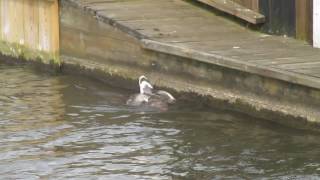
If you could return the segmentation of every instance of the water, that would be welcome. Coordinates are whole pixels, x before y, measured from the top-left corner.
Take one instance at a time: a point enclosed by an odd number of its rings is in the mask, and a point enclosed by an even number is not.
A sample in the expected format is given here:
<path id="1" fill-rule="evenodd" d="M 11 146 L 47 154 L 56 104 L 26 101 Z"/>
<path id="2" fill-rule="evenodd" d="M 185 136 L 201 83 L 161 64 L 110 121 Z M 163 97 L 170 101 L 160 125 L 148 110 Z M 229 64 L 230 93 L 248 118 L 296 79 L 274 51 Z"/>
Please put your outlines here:
<path id="1" fill-rule="evenodd" d="M 127 97 L 132 93 L 122 89 L 117 89 L 89 79 L 65 75 L 53 75 L 37 72 L 25 66 L 11 66 L 0 64 L 0 179 L 151 179 L 320 179 L 320 147 L 319 134 L 313 134 L 288 128 L 265 122 L 234 113 L 215 109 L 210 109 L 178 104 L 167 112 L 145 112 L 141 109 L 124 106 Z"/>

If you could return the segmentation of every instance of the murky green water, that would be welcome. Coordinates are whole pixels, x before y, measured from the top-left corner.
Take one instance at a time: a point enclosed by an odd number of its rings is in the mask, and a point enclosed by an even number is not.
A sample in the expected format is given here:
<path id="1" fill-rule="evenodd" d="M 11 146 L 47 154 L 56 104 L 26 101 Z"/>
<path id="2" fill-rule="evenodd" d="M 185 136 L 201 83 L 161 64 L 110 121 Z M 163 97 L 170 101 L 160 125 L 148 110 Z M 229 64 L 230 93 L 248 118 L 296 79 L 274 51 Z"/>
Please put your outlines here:
<path id="1" fill-rule="evenodd" d="M 129 179 L 281 179 L 320 179 L 320 135 L 312 134 L 259 121 L 233 113 L 212 109 L 194 108 L 190 105 L 178 105 L 167 112 L 144 112 L 140 109 L 130 108 L 124 105 L 127 97 L 132 93 L 121 89 L 112 88 L 92 80 L 64 75 L 54 76 L 37 72 L 23 66 L 0 65 L 0 179 Z"/>

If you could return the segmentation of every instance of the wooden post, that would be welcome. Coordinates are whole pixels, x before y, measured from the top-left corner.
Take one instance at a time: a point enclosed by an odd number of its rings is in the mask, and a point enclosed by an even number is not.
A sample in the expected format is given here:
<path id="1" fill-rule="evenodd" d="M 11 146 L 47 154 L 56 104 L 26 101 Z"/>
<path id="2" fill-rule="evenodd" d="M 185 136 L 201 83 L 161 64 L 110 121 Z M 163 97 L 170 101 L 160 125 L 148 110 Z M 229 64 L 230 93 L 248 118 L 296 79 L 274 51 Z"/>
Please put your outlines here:
<path id="1" fill-rule="evenodd" d="M 26 0 L 24 6 L 25 11 L 24 9 L 25 14 L 24 19 L 24 25 L 25 41 L 25 45 L 30 48 L 33 49 L 38 49 L 39 35 L 39 12 L 37 7 L 39 2 L 37 1 L 30 1 Z"/>
<path id="2" fill-rule="evenodd" d="M 26 59 L 39 59 L 45 62 L 53 61 L 56 64 L 60 65 L 59 54 L 59 17 L 58 0 L 0 0 L 0 53 L 17 57 L 22 56 Z"/>
<path id="3" fill-rule="evenodd" d="M 50 0 L 48 1 L 52 1 L 53 4 L 51 6 L 51 26 L 52 30 L 51 39 L 51 49 L 54 53 L 55 51 L 57 56 L 59 56 L 60 55 L 59 50 L 60 39 L 59 30 L 59 5 L 58 0 Z"/>
<path id="4" fill-rule="evenodd" d="M 256 12 L 260 12 L 259 7 L 259 0 L 252 0 L 252 10 L 254 10 Z"/>
<path id="5" fill-rule="evenodd" d="M 313 43 L 314 47 L 320 48 L 320 0 L 313 0 Z"/>
<path id="6" fill-rule="evenodd" d="M 265 16 L 250 9 L 247 6 L 251 6 L 251 4 L 246 4 L 248 5 L 246 6 L 242 5 L 247 3 L 246 2 L 241 0 L 230 1 L 222 0 L 195 0 L 197 1 L 208 5 L 214 7 L 214 8 L 227 13 L 231 15 L 235 16 L 248 22 L 254 24 L 260 24 L 265 22 Z M 252 2 L 250 1 L 249 1 L 250 3 Z"/>
<path id="7" fill-rule="evenodd" d="M 295 1 L 296 5 L 296 37 L 297 39 L 308 40 L 309 42 L 312 41 L 312 10 L 310 0 L 297 0 Z"/>

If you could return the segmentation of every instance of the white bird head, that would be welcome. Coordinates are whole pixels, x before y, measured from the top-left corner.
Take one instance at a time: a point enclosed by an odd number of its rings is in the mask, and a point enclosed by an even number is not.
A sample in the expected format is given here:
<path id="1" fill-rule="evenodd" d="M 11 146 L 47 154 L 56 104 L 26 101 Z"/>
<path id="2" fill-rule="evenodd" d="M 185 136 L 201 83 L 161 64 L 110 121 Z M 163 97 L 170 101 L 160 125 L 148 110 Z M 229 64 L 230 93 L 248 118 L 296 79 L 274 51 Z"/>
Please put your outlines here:
<path id="1" fill-rule="evenodd" d="M 152 94 L 153 86 L 149 83 L 147 78 L 145 76 L 141 76 L 140 75 L 139 80 L 140 94 Z"/>

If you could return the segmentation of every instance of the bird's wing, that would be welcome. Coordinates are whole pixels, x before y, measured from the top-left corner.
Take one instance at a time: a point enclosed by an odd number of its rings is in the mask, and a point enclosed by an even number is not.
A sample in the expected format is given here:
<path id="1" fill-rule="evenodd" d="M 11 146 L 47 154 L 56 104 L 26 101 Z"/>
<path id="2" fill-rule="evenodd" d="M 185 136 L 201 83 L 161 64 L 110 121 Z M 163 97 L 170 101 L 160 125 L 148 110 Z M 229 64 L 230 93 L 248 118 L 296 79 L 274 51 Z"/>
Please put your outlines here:
<path id="1" fill-rule="evenodd" d="M 168 92 L 163 90 L 159 90 L 155 93 L 161 96 L 165 96 L 169 99 L 171 100 L 175 100 L 176 99 L 172 96 L 174 95 L 172 95 Z"/>
<path id="2" fill-rule="evenodd" d="M 152 94 L 153 88 L 153 87 L 150 83 L 146 81 L 142 81 L 140 84 L 140 93 L 143 94 Z"/>

